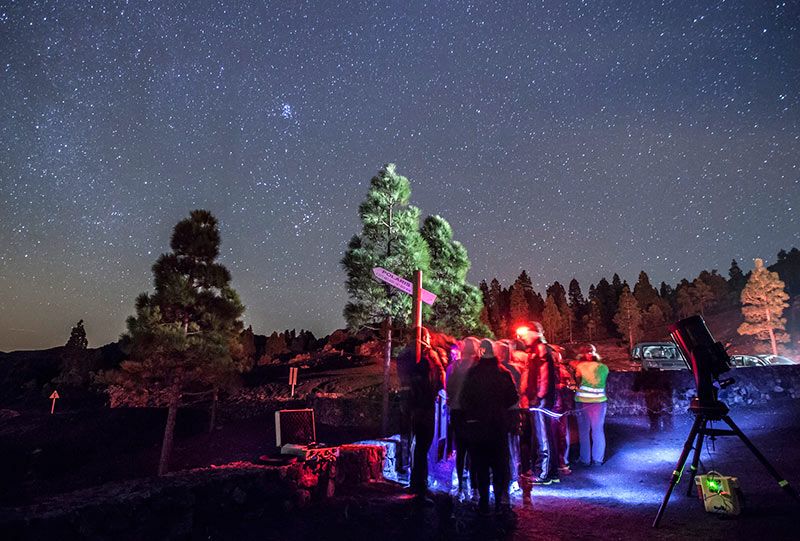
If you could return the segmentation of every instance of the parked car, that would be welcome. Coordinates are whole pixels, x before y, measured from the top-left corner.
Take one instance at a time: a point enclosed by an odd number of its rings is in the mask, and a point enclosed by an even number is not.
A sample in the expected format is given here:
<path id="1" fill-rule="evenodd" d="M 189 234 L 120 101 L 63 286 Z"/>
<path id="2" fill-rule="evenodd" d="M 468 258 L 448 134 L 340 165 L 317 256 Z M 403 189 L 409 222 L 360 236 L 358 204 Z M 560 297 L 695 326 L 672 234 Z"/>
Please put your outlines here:
<path id="1" fill-rule="evenodd" d="M 767 366 L 768 363 L 763 359 L 757 356 L 751 355 L 731 355 L 730 358 L 732 367 L 738 368 L 760 366 Z"/>
<path id="2" fill-rule="evenodd" d="M 635 345 L 631 352 L 631 357 L 634 362 L 641 363 L 641 370 L 678 370 L 687 369 L 688 366 L 680 351 L 673 342 L 643 342 Z"/>
<path id="3" fill-rule="evenodd" d="M 760 354 L 756 356 L 760 359 L 764 360 L 766 364 L 771 365 L 793 365 L 798 363 L 789 358 L 784 356 L 767 354 Z"/>

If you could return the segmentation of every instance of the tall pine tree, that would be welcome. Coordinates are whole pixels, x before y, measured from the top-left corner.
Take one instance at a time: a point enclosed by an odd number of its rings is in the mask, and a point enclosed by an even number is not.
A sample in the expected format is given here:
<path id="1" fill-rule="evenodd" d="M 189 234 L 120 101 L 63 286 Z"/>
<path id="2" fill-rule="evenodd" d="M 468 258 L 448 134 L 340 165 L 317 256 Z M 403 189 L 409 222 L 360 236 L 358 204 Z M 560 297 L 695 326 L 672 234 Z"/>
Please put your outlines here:
<path id="1" fill-rule="evenodd" d="M 498 338 L 505 336 L 506 322 L 502 312 L 501 302 L 502 290 L 500 283 L 496 278 L 493 278 L 489 286 L 489 292 L 488 296 L 485 300 L 492 332 Z"/>
<path id="2" fill-rule="evenodd" d="M 598 283 L 594 291 L 596 299 L 599 305 L 601 318 L 601 326 L 607 336 L 617 336 L 617 331 L 613 320 L 617 309 L 617 302 L 618 297 L 613 286 L 608 281 L 606 278 L 602 278 Z"/>
<path id="3" fill-rule="evenodd" d="M 641 271 L 633 290 L 633 294 L 637 301 L 641 310 L 644 311 L 648 309 L 651 304 L 657 304 L 659 300 L 658 291 L 650 283 L 649 277 L 645 271 Z"/>
<path id="4" fill-rule="evenodd" d="M 731 266 L 728 272 L 729 277 L 728 284 L 731 296 L 738 301 L 747 282 L 747 280 L 744 275 L 736 260 L 734 258 L 731 262 Z"/>
<path id="5" fill-rule="evenodd" d="M 216 220 L 209 211 L 196 210 L 175 226 L 171 239 L 171 253 L 161 255 L 153 267 L 155 293 L 143 293 L 136 299 L 136 315 L 127 319 L 127 334 L 123 338 L 130 352 L 129 359 L 123 362 L 119 371 L 111 376 L 112 381 L 133 392 L 160 391 L 164 396 L 168 410 L 158 470 L 161 476 L 168 471 L 177 413 L 185 394 L 203 388 L 214 390 L 230 381 L 243 368 L 239 338 L 242 327 L 240 318 L 245 310 L 231 284 L 231 275 L 225 267 L 215 261 L 219 253 L 220 237 Z"/>
<path id="6" fill-rule="evenodd" d="M 475 335 L 484 336 L 488 333 L 488 328 L 481 322 L 480 317 L 483 301 L 481 290 L 467 282 L 467 274 L 470 267 L 470 263 L 467 252 L 462 244 L 454 240 L 451 225 L 440 216 L 429 216 L 423 222 L 421 234 L 428 247 L 430 258 L 430 270 L 425 283 L 439 296 L 431 309 L 430 324 L 439 330 L 455 336 Z"/>
<path id="7" fill-rule="evenodd" d="M 633 349 L 634 344 L 640 335 L 640 327 L 642 315 L 637 301 L 627 286 L 624 286 L 618 302 L 618 311 L 614 318 L 614 321 L 620 334 L 628 339 L 630 349 Z"/>
<path id="8" fill-rule="evenodd" d="M 585 330 L 586 315 L 589 307 L 582 293 L 580 285 L 577 279 L 573 278 L 570 282 L 568 288 L 568 294 L 569 306 L 571 313 L 571 317 L 577 327 L 581 327 L 577 330 Z"/>
<path id="9" fill-rule="evenodd" d="M 788 341 L 788 337 L 785 331 L 786 320 L 782 316 L 784 311 L 788 306 L 788 296 L 783 283 L 776 272 L 771 272 L 765 267 L 762 259 L 756 259 L 754 269 L 741 295 L 742 311 L 745 320 L 737 330 L 741 335 L 753 335 L 760 340 L 769 340 L 772 353 L 777 356 L 777 343 Z"/>
<path id="10" fill-rule="evenodd" d="M 548 294 L 545 301 L 545 305 L 542 320 L 542 324 L 547 335 L 549 337 L 555 341 L 559 341 L 563 336 L 565 325 L 564 319 L 557 300 L 553 294 Z"/>
<path id="11" fill-rule="evenodd" d="M 87 354 L 88 342 L 82 318 L 71 330 L 70 336 L 61 353 L 61 365 L 59 374 L 53 379 L 52 384 L 56 387 L 71 387 L 76 388 L 84 386 L 87 382 L 89 377 L 89 370 L 87 360 Z"/>
<path id="12" fill-rule="evenodd" d="M 359 214 L 362 224 L 362 234 L 353 236 L 341 262 L 347 275 L 346 286 L 350 299 L 345 306 L 344 315 L 348 327 L 352 330 L 382 327 L 385 333 L 383 399 L 383 429 L 387 428 L 388 418 L 388 397 L 393 330 L 394 326 L 405 327 L 411 313 L 412 301 L 409 295 L 399 294 L 391 286 L 378 282 L 373 275 L 373 268 L 380 267 L 411 281 L 415 270 L 421 270 L 425 278 L 429 269 L 429 256 L 428 247 L 420 232 L 419 209 L 409 204 L 411 189 L 408 179 L 398 174 L 394 164 L 388 164 L 371 179 L 366 198 L 359 207 Z"/>
<path id="13" fill-rule="evenodd" d="M 525 323 L 530 317 L 530 309 L 524 288 L 517 280 L 511 287 L 510 314 L 511 325 L 515 327 Z"/>

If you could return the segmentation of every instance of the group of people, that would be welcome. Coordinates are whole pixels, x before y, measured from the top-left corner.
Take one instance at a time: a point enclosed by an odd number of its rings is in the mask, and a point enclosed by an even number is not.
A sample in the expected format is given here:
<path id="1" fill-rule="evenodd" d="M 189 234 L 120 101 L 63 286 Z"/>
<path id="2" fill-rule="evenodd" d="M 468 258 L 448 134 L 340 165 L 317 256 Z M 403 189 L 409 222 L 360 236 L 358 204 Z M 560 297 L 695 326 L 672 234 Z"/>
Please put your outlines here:
<path id="1" fill-rule="evenodd" d="M 509 487 L 515 482 L 525 491 L 531 486 L 550 484 L 571 473 L 570 432 L 570 416 L 575 418 L 579 435 L 579 460 L 582 465 L 601 464 L 605 461 L 605 438 L 603 426 L 606 412 L 605 386 L 608 370 L 591 344 L 582 347 L 574 360 L 565 360 L 562 348 L 547 343 L 541 323 L 532 322 L 516 330 L 516 339 L 495 341 L 469 337 L 450 345 L 447 359 L 443 359 L 430 344 L 430 333 L 423 328 L 421 354 L 417 363 L 415 341 L 398 356 L 398 370 L 409 391 L 407 407 L 411 433 L 415 442 L 411 468 L 410 487 L 416 498 L 424 500 L 427 490 L 428 467 L 427 456 L 434 436 L 436 398 L 444 390 L 449 414 L 449 438 L 455 454 L 455 469 L 460 494 L 465 494 L 467 470 L 473 486 L 477 486 L 480 512 L 489 513 L 490 483 L 494 490 L 496 508 L 500 512 L 508 503 Z"/>

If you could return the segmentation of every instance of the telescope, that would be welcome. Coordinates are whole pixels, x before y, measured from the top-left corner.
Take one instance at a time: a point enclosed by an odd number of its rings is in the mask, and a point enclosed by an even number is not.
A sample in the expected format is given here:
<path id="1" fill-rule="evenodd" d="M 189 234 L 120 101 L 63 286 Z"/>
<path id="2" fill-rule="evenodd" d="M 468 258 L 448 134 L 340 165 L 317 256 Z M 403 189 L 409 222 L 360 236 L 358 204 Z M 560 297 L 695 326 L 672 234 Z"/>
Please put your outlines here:
<path id="1" fill-rule="evenodd" d="M 671 337 L 682 353 L 687 366 L 693 373 L 697 393 L 690 406 L 690 410 L 694 412 L 717 412 L 723 415 L 728 411 L 727 406 L 718 400 L 717 394 L 719 388 L 726 387 L 735 381 L 731 378 L 720 381 L 720 375 L 731 369 L 730 359 L 723 345 L 714 339 L 701 316 L 697 315 L 679 321 L 669 326 L 669 330 Z"/>
<path id="2" fill-rule="evenodd" d="M 730 417 L 728 407 L 718 399 L 718 390 L 734 383 L 733 377 L 721 381 L 719 377 L 731 368 L 730 359 L 723 345 L 714 339 L 701 316 L 696 315 L 681 320 L 669 326 L 671 337 L 682 353 L 686 363 L 693 373 L 697 393 L 688 409 L 695 417 L 693 425 L 687 438 L 663 500 L 653 523 L 654 528 L 658 527 L 674 488 L 680 480 L 689 455 L 693 451 L 687 495 L 691 492 L 698 469 L 704 437 L 714 438 L 718 436 L 737 436 L 775 480 L 780 488 L 796 500 L 800 500 L 800 496 L 783 476 L 778 472 L 752 443 Z M 714 428 L 712 422 L 723 421 L 729 429 Z"/>

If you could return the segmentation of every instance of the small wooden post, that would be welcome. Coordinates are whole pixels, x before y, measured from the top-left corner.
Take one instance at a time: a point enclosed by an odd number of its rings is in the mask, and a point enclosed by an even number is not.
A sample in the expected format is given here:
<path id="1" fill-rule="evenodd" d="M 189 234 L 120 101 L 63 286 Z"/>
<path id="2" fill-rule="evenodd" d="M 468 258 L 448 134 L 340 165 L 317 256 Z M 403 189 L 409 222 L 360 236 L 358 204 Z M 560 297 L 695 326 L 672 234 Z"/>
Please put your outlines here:
<path id="1" fill-rule="evenodd" d="M 289 382 L 291 389 L 291 397 L 294 397 L 295 387 L 297 383 L 298 371 L 298 367 L 290 367 Z"/>

